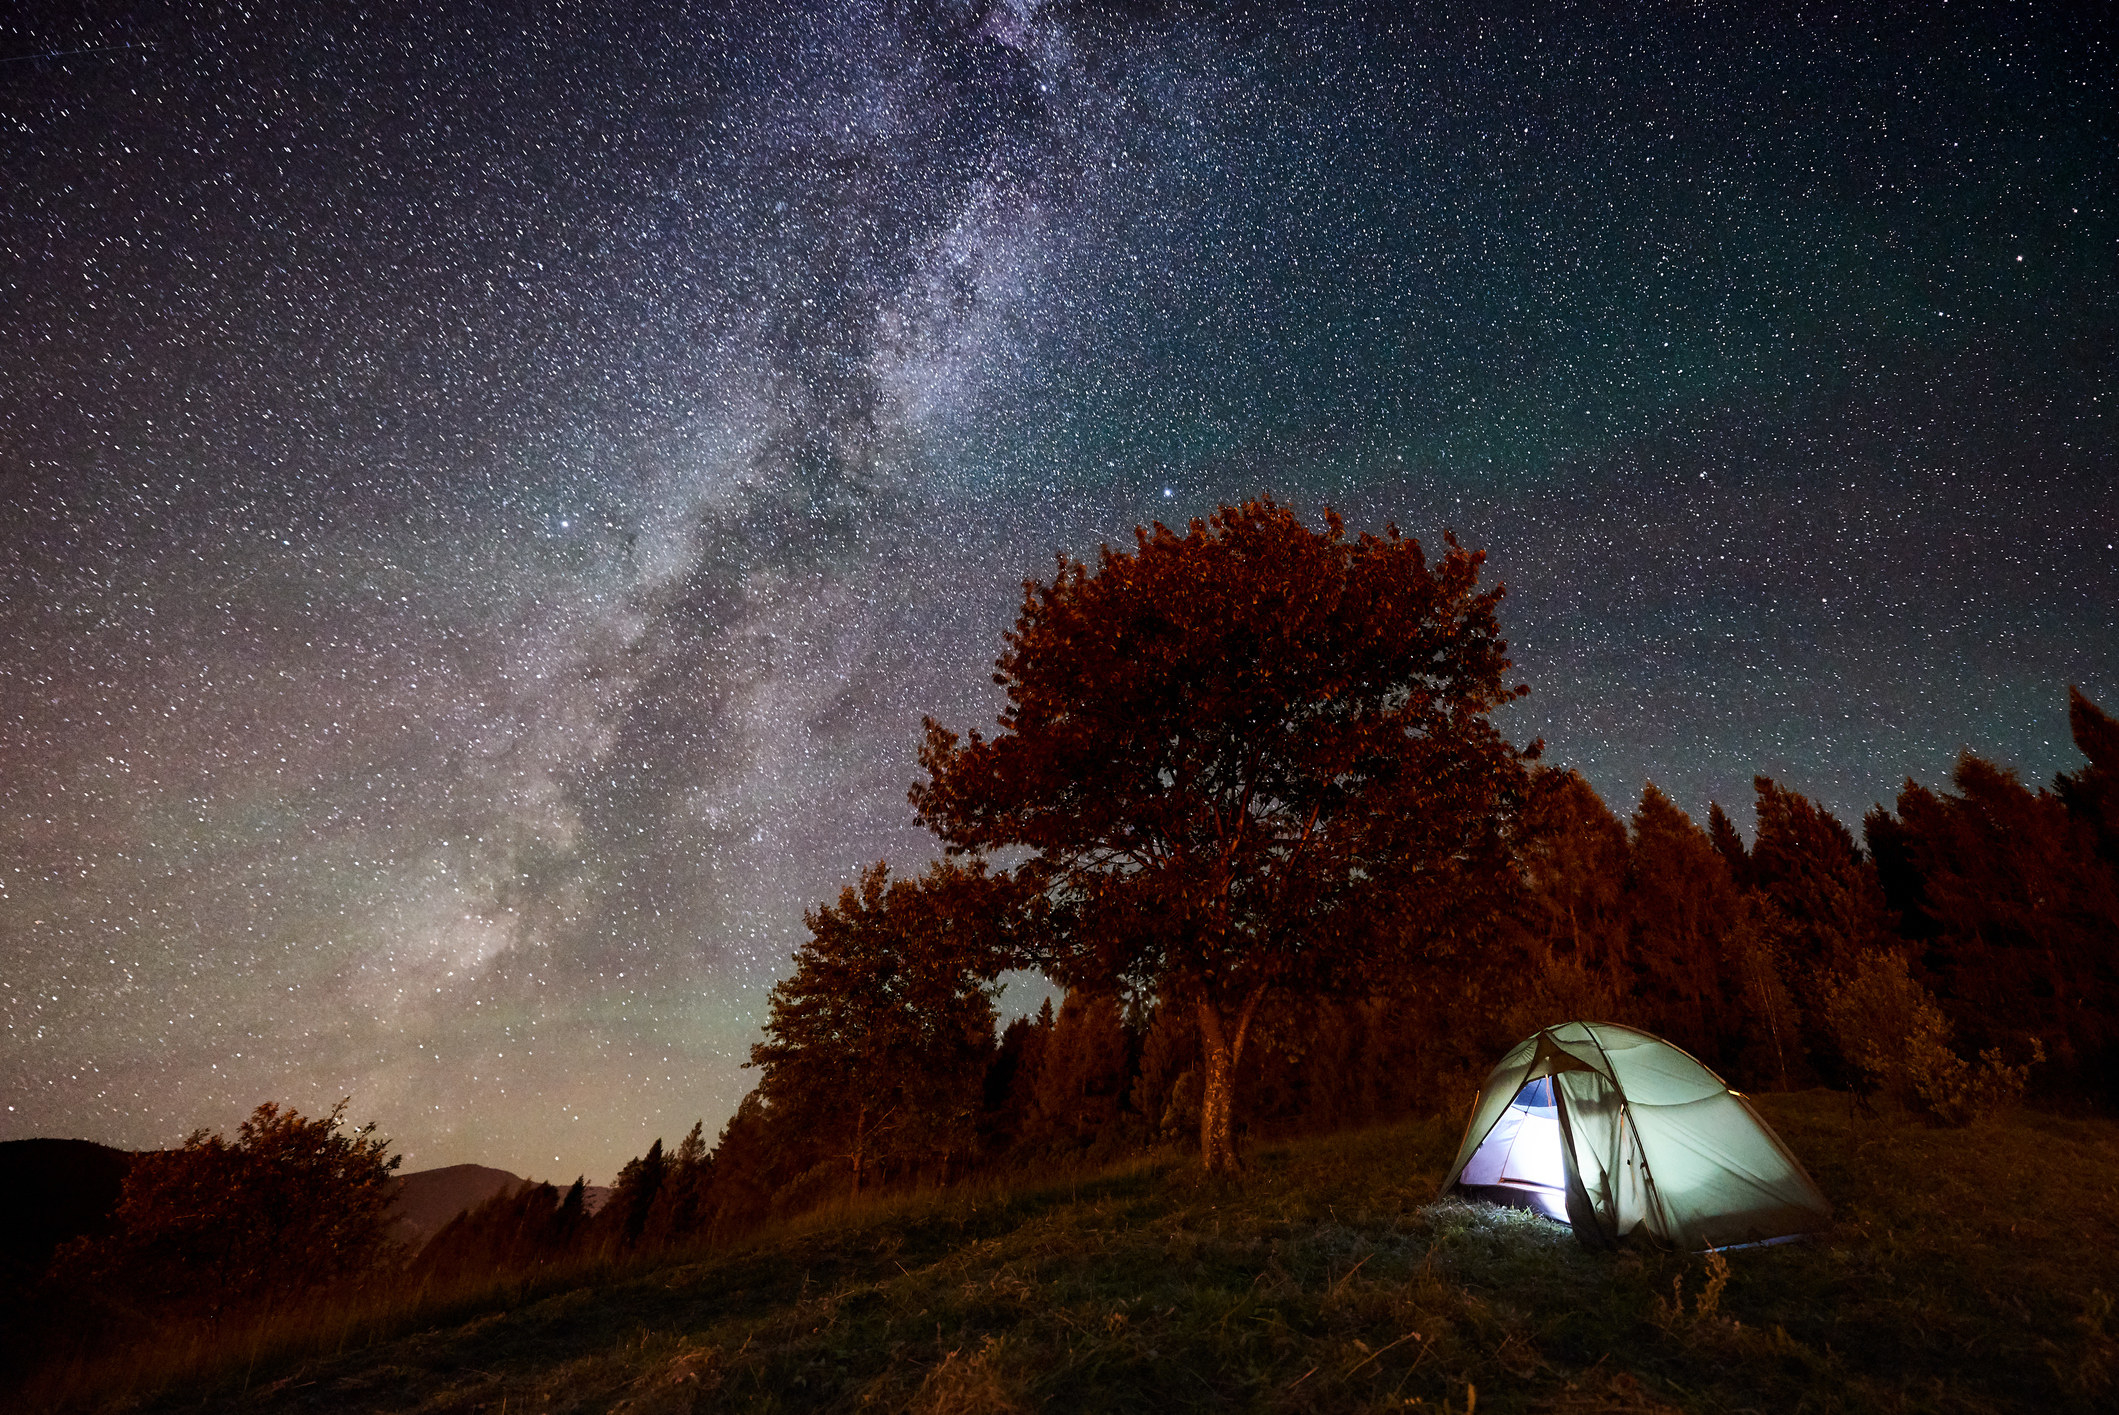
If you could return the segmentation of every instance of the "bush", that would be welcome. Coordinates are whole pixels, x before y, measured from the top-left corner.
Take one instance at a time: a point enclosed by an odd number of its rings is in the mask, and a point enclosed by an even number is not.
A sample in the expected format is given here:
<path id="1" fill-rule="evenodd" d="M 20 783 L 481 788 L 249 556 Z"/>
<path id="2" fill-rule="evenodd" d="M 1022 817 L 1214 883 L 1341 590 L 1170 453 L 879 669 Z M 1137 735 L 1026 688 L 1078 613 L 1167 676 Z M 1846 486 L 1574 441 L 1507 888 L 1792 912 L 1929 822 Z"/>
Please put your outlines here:
<path id="1" fill-rule="evenodd" d="M 267 1102 L 242 1123 L 234 1143 L 200 1129 L 179 1150 L 144 1153 L 131 1162 L 110 1234 L 69 1244 L 55 1264 L 59 1276 L 157 1319 L 202 1317 L 210 1322 L 238 1309 L 250 1309 L 365 1276 L 384 1256 L 390 1177 L 400 1159 L 384 1156 L 389 1142 L 371 1136 L 373 1125 L 350 1131 L 343 1126 L 344 1101 L 325 1117 L 312 1119 Z"/>
<path id="2" fill-rule="evenodd" d="M 1905 957 L 1895 951 L 1878 950 L 1859 957 L 1851 975 L 1830 975 L 1823 988 L 1825 1024 L 1845 1063 L 1867 1091 L 1883 1094 L 1944 1125 L 1964 1126 L 1997 1116 L 2021 1102 L 2031 1067 L 2045 1060 L 2042 1044 L 2031 1038 L 2029 1059 L 2011 1066 L 2000 1047 L 1982 1050 L 1976 1063 L 1968 1063 L 1951 1047 L 1951 1025 L 1928 990 L 1911 977 Z"/>

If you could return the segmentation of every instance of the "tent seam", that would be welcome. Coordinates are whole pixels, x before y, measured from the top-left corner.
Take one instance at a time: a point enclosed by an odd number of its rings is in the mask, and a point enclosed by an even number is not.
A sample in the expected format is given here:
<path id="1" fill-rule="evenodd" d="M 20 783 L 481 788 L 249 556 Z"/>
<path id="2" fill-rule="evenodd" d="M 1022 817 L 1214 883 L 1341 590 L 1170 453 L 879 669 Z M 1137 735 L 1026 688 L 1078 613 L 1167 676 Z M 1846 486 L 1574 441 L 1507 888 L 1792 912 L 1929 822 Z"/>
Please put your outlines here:
<path id="1" fill-rule="evenodd" d="M 1632 1118 L 1630 1100 L 1609 1052 L 1597 1034 L 1595 1024 L 1584 1023 L 1583 1028 L 1605 1062 L 1619 1099 L 1619 1109 L 1635 1152 L 1639 1156 L 1644 1185 L 1665 1231 L 1674 1233 L 1676 1225 L 1649 1163 L 1645 1147 L 1640 1140 L 1637 1123 Z M 1615 1227 L 1618 1218 L 1614 1213 Z"/>

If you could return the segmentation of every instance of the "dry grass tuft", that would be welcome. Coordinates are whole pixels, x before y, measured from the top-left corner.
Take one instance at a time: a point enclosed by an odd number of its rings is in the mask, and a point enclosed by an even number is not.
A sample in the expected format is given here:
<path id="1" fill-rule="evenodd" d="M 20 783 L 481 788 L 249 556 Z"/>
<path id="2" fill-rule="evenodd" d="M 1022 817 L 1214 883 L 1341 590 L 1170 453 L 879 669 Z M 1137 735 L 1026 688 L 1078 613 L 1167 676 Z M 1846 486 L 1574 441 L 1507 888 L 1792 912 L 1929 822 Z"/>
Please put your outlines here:
<path id="1" fill-rule="evenodd" d="M 685 1349 L 637 1379 L 628 1394 L 611 1408 L 612 1415 L 691 1415 L 696 1409 L 710 1408 L 709 1399 L 720 1388 L 724 1371 L 718 1347 Z"/>
<path id="2" fill-rule="evenodd" d="M 961 1350 L 952 1350 L 929 1372 L 908 1410 L 920 1415 L 1018 1415 L 1026 1409 L 1020 1388 L 1002 1372 L 1002 1339 L 990 1335 L 983 1338 L 977 1350 L 966 1357 Z"/>

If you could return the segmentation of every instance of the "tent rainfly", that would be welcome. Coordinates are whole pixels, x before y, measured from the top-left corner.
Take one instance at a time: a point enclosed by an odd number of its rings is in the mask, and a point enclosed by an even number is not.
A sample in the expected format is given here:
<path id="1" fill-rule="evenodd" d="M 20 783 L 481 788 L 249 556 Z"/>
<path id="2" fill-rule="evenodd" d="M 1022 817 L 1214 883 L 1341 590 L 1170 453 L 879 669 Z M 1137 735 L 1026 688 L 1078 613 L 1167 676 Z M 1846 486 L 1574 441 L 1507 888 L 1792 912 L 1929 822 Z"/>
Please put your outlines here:
<path id="1" fill-rule="evenodd" d="M 1822 1230 L 1830 1224 L 1831 1207 L 1791 1153 L 1743 1097 L 1686 1052 L 1656 1036 L 1615 1024 L 1572 1022 L 1542 1030 L 1508 1052 L 1485 1081 L 1442 1191 L 1528 1208 L 1569 1224 L 1586 1247 L 1605 1248 L 1636 1236 L 1661 1246 L 1700 1249 L 1770 1241 Z"/>

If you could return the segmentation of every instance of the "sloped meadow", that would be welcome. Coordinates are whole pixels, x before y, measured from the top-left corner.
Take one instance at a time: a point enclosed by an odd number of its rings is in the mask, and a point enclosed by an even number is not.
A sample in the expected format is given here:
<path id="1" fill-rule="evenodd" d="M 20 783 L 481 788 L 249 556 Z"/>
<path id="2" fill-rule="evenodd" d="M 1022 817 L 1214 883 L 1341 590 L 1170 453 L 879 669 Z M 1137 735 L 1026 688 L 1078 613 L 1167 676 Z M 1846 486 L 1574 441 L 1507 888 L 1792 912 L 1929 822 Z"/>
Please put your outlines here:
<path id="1" fill-rule="evenodd" d="M 1187 1156 L 1153 1156 L 1092 1174 L 893 1196 L 812 1214 L 728 1251 L 505 1288 L 368 1324 L 356 1340 L 295 1332 L 220 1357 L 158 1389 L 77 1389 L 73 1408 L 451 1412 L 556 1411 L 1272 1411 L 2025 1411 L 2109 1409 L 2119 1362 L 2110 1259 L 2119 1249 L 2119 1124 L 2034 1111 L 1969 1130 L 1942 1129 L 1817 1092 L 1754 1098 L 1838 1206 L 1834 1229 L 1817 1241 L 1717 1254 L 1587 1253 L 1563 1227 L 1516 1212 L 1432 1198 L 1457 1137 L 1442 1121 L 1422 1122 L 1262 1146 L 1236 1182 L 1210 1181 Z"/>

